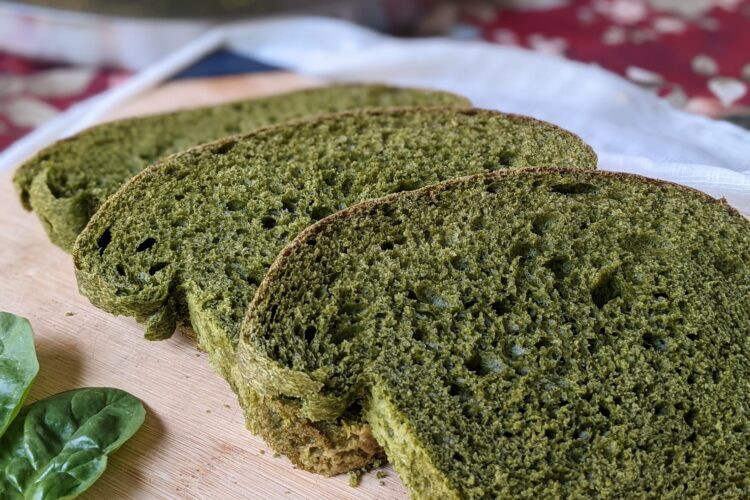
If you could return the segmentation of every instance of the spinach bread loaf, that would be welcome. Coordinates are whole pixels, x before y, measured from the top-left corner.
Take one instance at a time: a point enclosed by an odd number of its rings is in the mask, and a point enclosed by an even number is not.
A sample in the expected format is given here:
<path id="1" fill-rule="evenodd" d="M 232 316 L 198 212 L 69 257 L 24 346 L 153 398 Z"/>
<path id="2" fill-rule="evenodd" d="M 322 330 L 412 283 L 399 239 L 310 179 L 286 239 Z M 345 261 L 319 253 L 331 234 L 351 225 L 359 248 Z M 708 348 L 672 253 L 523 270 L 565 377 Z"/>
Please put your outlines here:
<path id="1" fill-rule="evenodd" d="M 355 415 L 343 422 L 310 424 L 305 419 L 289 420 L 296 412 L 296 401 L 278 400 L 263 402 L 232 377 L 240 325 L 258 284 L 280 250 L 306 226 L 352 204 L 399 191 L 409 190 L 462 175 L 533 165 L 556 164 L 577 168 L 595 169 L 596 156 L 580 139 L 554 126 L 528 118 L 480 110 L 428 109 L 415 108 L 345 113 L 268 129 L 206 145 L 170 157 L 138 175 L 106 202 L 77 239 L 74 257 L 80 291 L 96 306 L 116 314 L 132 316 L 145 324 L 148 339 L 168 338 L 179 322 L 190 322 L 200 347 L 207 351 L 212 365 L 238 392 L 247 411 L 250 429 L 262 433 L 272 446 L 287 453 L 299 466 L 329 475 L 362 465 L 374 443 L 366 427 L 360 426 Z"/>
<path id="2" fill-rule="evenodd" d="M 746 498 L 750 497 L 750 225 L 733 209 L 694 190 L 635 176 L 597 172 L 529 168 L 467 177 L 353 206 L 308 228 L 283 250 L 259 288 L 243 325 L 239 354 L 241 372 L 261 395 L 298 398 L 303 416 L 328 422 L 353 405 L 362 405 L 363 414 L 414 498 Z"/>
<path id="3" fill-rule="evenodd" d="M 327 113 L 368 107 L 441 106 L 468 107 L 469 103 L 463 98 L 449 93 L 375 85 L 338 85 L 243 101 L 216 106 L 129 119 L 99 125 L 48 147 L 18 169 L 14 181 L 24 207 L 35 211 L 53 243 L 70 252 L 76 237 L 100 205 L 126 181 L 149 165 L 173 153 L 230 135 L 241 134 L 272 124 Z"/>

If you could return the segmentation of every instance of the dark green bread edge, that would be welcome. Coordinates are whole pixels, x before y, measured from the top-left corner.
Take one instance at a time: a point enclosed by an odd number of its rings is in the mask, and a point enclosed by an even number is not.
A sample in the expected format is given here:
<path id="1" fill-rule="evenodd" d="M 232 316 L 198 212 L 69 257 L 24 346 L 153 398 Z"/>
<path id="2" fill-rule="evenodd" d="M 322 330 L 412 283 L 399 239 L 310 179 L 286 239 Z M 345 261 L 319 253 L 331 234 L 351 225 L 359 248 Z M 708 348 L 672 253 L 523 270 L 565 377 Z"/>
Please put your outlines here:
<path id="1" fill-rule="evenodd" d="M 199 113 L 204 110 L 230 108 L 237 104 L 270 99 L 278 99 L 288 94 L 303 95 L 317 92 L 324 88 L 336 88 L 343 89 L 361 87 L 378 87 L 384 89 L 399 89 L 400 87 L 382 84 L 362 83 L 353 82 L 323 86 L 248 99 L 237 100 L 215 106 L 206 106 L 106 122 L 89 128 L 44 148 L 18 168 L 13 177 L 14 186 L 22 206 L 29 211 L 35 211 L 49 238 L 54 244 L 68 253 L 72 253 L 75 240 L 83 230 L 93 214 L 99 209 L 87 193 L 83 192 L 71 197 L 59 198 L 52 193 L 48 183 L 48 167 L 44 163 L 46 155 L 60 146 L 107 128 L 135 126 L 146 121 L 158 120 L 163 117 L 186 113 Z M 448 92 L 432 89 L 413 87 L 403 87 L 403 89 L 419 92 L 432 92 L 438 94 L 453 95 Z M 456 108 L 471 107 L 471 101 L 455 94 L 456 101 L 464 102 Z M 306 119 L 300 118 L 287 123 Z M 168 157 L 163 157 L 157 164 Z"/>
<path id="2" fill-rule="evenodd" d="M 634 174 L 593 170 L 578 170 L 555 167 L 529 167 L 504 170 L 458 178 L 424 187 L 417 190 L 392 194 L 381 198 L 370 200 L 348 207 L 317 222 L 304 230 L 281 251 L 267 272 L 247 310 L 240 332 L 238 348 L 238 372 L 247 384 L 265 397 L 292 397 L 302 400 L 301 415 L 316 421 L 337 418 L 337 412 L 345 405 L 317 392 L 323 384 L 312 379 L 307 373 L 289 369 L 257 352 L 249 342 L 256 319 L 254 314 L 259 304 L 269 298 L 271 285 L 282 275 L 287 259 L 300 248 L 305 248 L 308 241 L 315 239 L 321 232 L 347 218 L 367 213 L 399 199 L 437 194 L 463 185 L 480 182 L 489 183 L 511 176 L 528 175 L 568 174 L 580 180 L 606 177 L 630 182 L 651 184 L 665 191 L 678 191 L 697 196 L 709 204 L 719 205 L 731 216 L 741 219 L 750 231 L 750 221 L 723 198 L 717 199 L 699 190 L 668 181 L 659 180 Z M 336 408 L 321 412 L 320 407 Z"/>

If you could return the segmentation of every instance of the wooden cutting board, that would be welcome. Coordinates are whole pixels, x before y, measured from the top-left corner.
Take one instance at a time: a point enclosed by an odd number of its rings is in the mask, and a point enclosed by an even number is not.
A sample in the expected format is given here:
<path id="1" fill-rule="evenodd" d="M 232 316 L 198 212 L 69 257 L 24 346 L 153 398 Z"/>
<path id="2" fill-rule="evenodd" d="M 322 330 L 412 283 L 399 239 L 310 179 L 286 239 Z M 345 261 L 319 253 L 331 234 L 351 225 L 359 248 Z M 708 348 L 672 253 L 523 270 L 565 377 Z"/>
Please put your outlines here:
<path id="1" fill-rule="evenodd" d="M 96 309 L 77 292 L 71 257 L 50 243 L 35 215 L 22 210 L 11 183 L 12 172 L 0 172 L 0 309 L 27 317 L 33 325 L 41 370 L 29 398 L 29 402 L 63 391 L 84 386 L 109 386 L 123 389 L 139 397 L 148 409 L 145 424 L 135 436 L 110 458 L 108 470 L 83 497 L 91 499 L 199 499 L 404 499 L 407 492 L 392 469 L 386 468 L 387 477 L 379 481 L 372 472 L 364 477 L 359 488 L 349 487 L 347 477 L 326 478 L 294 469 L 286 458 L 275 456 L 262 440 L 246 431 L 241 411 L 229 386 L 209 368 L 206 355 L 197 351 L 191 341 L 179 335 L 163 342 L 148 342 L 142 338 L 142 328 L 132 319 L 112 316 Z M 212 103 L 311 86 L 318 82 L 285 73 L 174 82 L 155 90 L 109 116 L 120 117 Z"/>

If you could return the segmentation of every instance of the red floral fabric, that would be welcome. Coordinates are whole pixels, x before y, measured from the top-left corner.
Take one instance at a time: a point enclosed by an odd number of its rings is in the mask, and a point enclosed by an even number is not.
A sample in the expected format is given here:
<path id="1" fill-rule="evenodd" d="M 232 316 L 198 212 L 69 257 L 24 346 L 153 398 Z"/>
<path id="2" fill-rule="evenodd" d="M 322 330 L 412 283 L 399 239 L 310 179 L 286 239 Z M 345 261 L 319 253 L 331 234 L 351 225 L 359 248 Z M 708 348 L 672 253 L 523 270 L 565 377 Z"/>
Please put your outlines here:
<path id="1" fill-rule="evenodd" d="M 32 60 L 0 52 L 0 152 L 37 126 L 47 121 L 77 102 L 107 89 L 126 75 L 115 70 L 74 67 Z"/>
<path id="2" fill-rule="evenodd" d="M 514 45 L 555 53 L 568 58 L 599 65 L 622 75 L 668 98 L 675 104 L 695 112 L 715 116 L 735 113 L 750 105 L 750 0 L 556 0 L 536 3 L 555 4 L 551 7 L 521 10 L 508 8 L 476 9 L 468 12 L 465 21 L 478 30 L 481 37 L 494 43 Z"/>

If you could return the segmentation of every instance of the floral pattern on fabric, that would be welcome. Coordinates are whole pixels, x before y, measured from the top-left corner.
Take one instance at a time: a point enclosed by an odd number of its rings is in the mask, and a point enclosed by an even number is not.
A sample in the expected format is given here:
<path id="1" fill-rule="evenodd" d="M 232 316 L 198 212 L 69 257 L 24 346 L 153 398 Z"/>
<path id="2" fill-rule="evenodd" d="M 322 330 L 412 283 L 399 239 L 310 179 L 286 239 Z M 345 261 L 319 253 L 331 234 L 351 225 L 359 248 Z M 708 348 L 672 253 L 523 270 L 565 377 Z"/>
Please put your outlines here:
<path id="1" fill-rule="evenodd" d="M 465 24 L 486 40 L 505 45 L 515 45 L 560 55 L 572 59 L 597 64 L 621 75 L 690 111 L 713 116 L 720 116 L 736 113 L 750 106 L 750 0 L 527 0 L 523 2 L 511 2 L 515 7 L 468 8 L 464 13 Z"/>
<path id="2" fill-rule="evenodd" d="M 53 118 L 75 103 L 105 90 L 113 85 L 122 75 L 114 71 L 88 68 L 65 66 L 39 62 L 20 57 L 0 53 L 0 152 L 16 140 L 37 126 Z"/>

